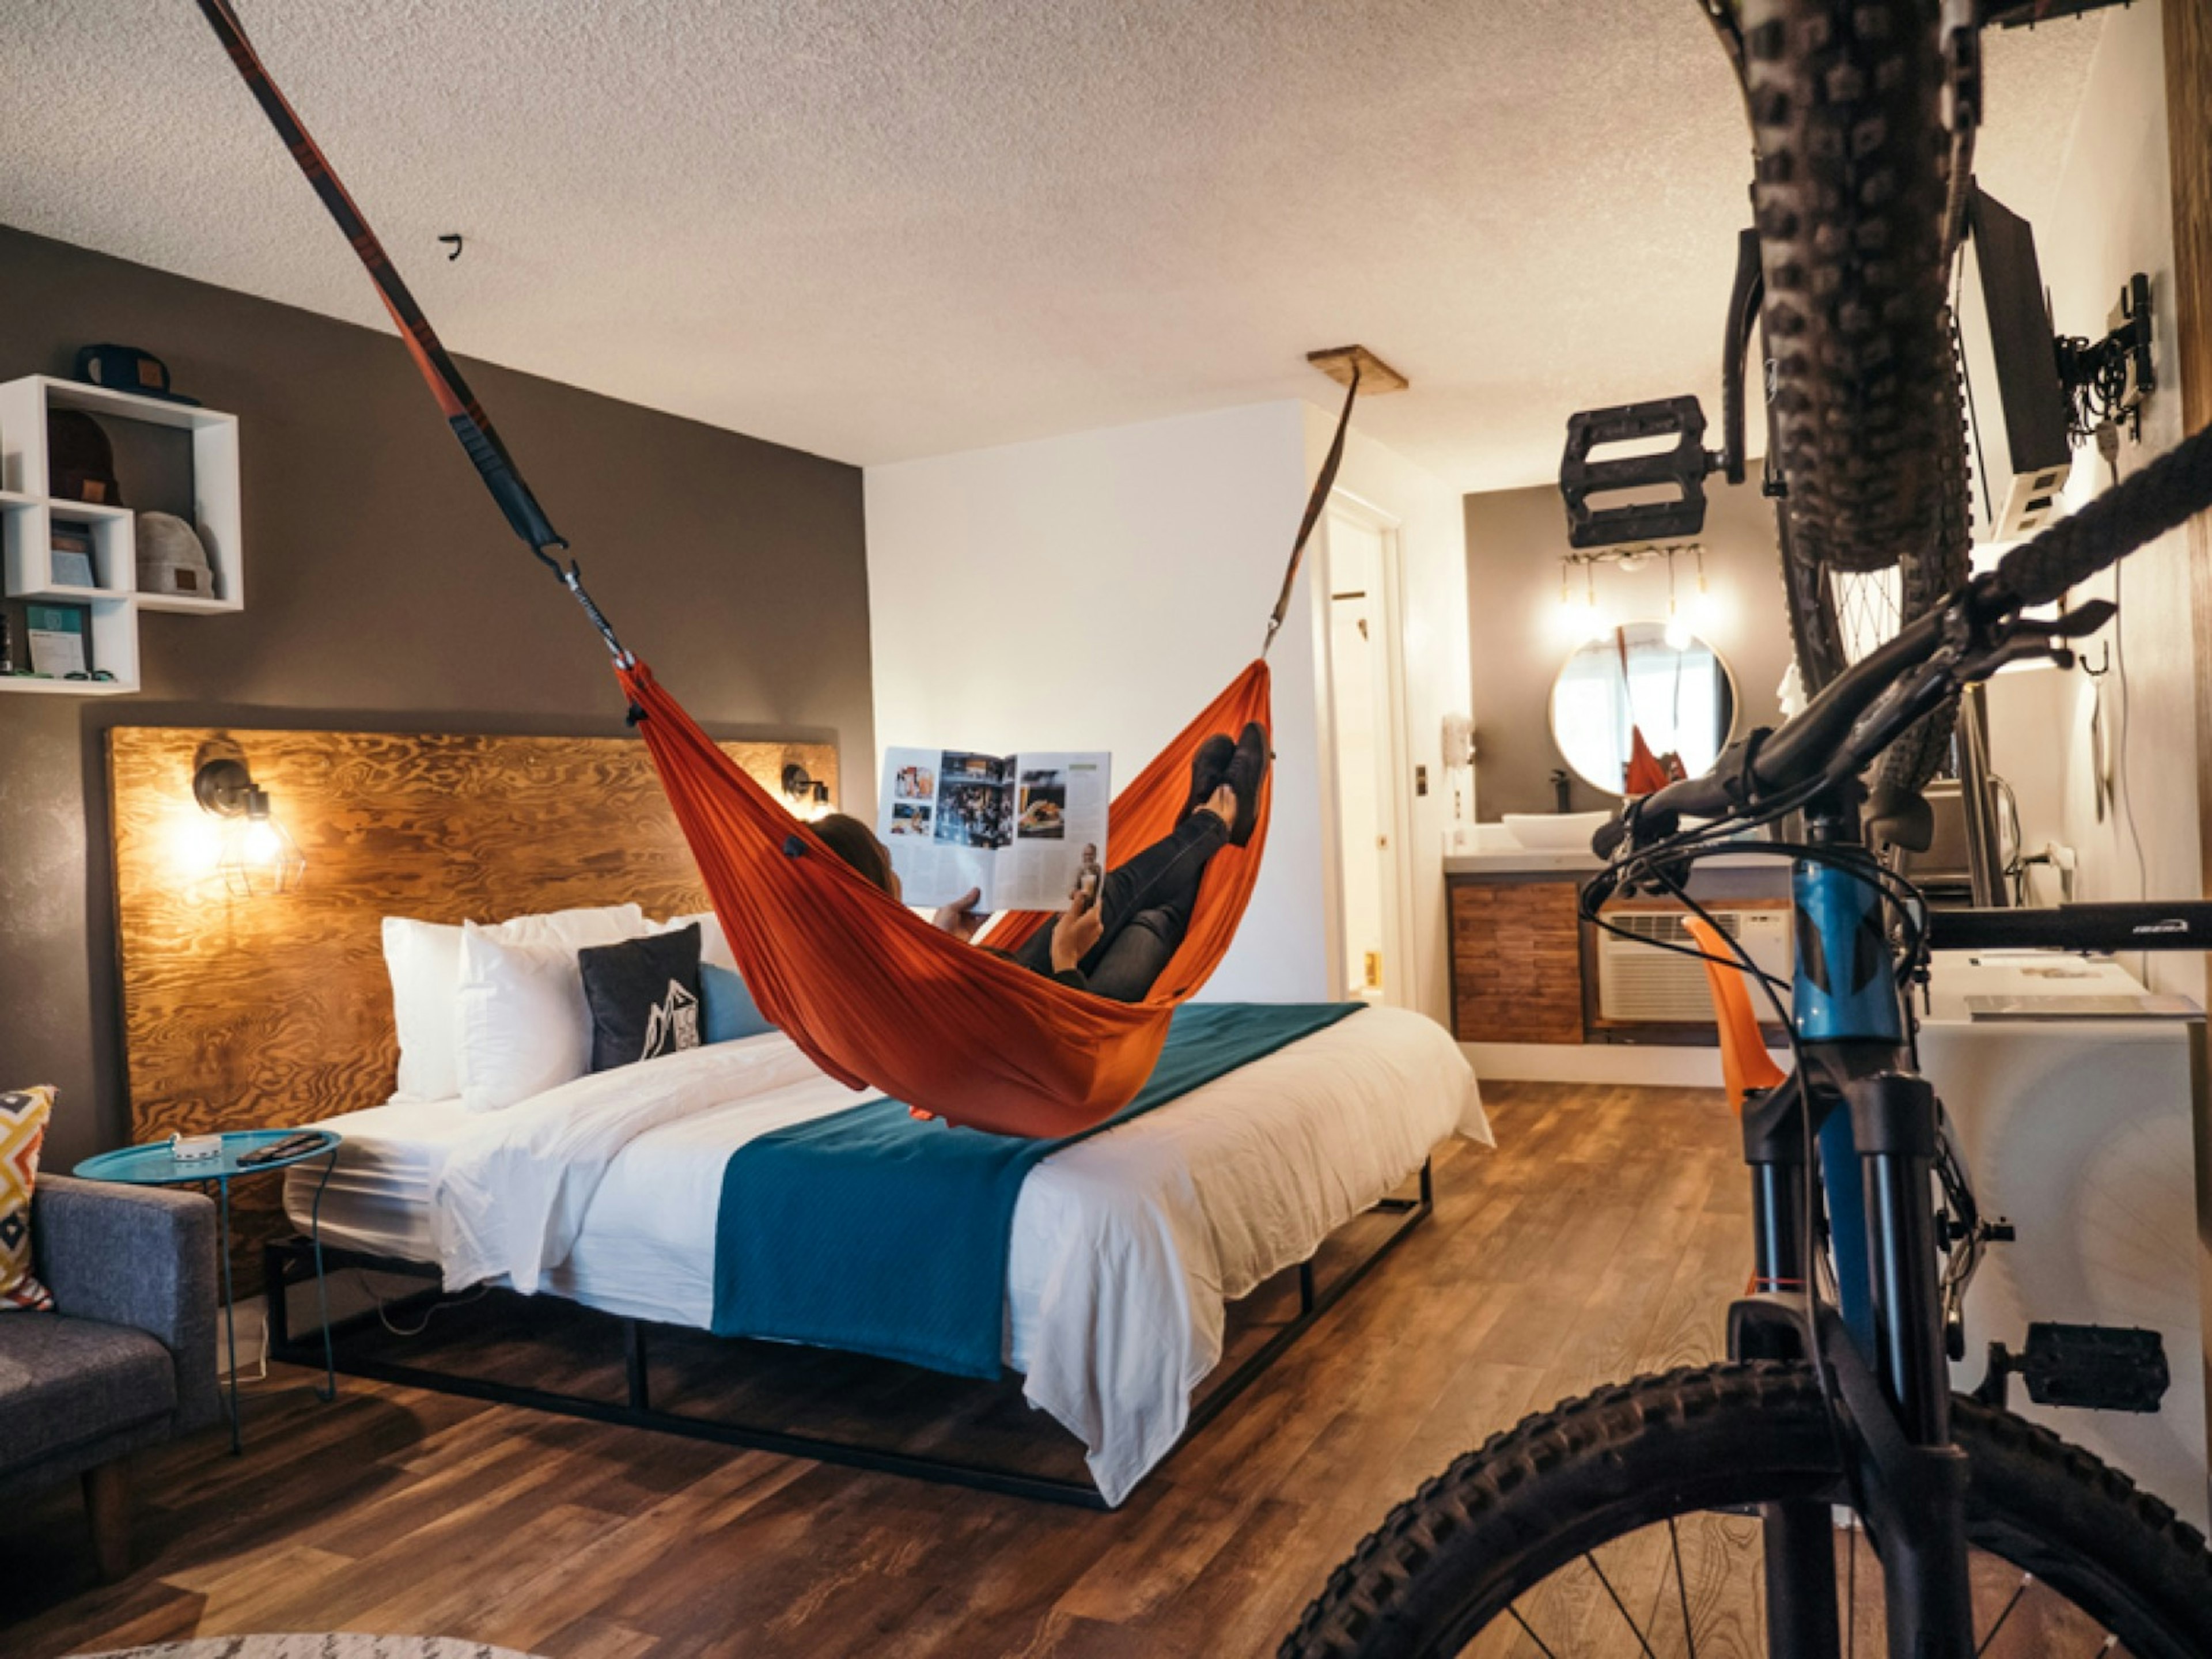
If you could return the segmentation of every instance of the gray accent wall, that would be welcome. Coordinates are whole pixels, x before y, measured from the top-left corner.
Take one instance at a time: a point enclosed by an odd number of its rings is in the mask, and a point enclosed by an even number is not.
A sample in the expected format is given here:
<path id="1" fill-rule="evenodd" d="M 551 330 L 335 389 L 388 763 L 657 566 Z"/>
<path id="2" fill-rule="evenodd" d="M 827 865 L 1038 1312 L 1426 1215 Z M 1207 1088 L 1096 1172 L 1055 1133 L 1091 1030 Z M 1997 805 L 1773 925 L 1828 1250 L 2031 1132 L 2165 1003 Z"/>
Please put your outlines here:
<path id="1" fill-rule="evenodd" d="M 46 1158 L 51 1170 L 129 1139 L 105 792 L 104 732 L 118 723 L 619 735 L 624 708 L 603 649 L 577 607 L 512 537 L 394 337 L 0 228 L 0 380 L 39 372 L 66 377 L 81 343 L 129 343 L 163 357 L 177 389 L 241 417 L 246 608 L 240 615 L 142 617 L 142 695 L 88 699 L 0 692 L 0 1088 L 52 1082 L 63 1091 Z M 845 806 L 872 814 L 873 748 L 861 477 L 859 469 L 507 370 L 467 362 L 464 370 L 555 523 L 582 556 L 587 583 L 626 641 L 715 737 L 801 736 L 839 744 Z"/>
<path id="2" fill-rule="evenodd" d="M 1573 648 L 1557 627 L 1561 556 L 1569 551 L 1563 502 L 1556 486 L 1546 485 L 1465 497 L 1474 712 L 1479 727 L 1475 802 L 1480 819 L 1494 822 L 1504 812 L 1545 813 L 1555 810 L 1551 772 L 1565 765 L 1550 732 L 1549 701 L 1553 682 Z M 1753 482 L 1735 488 L 1710 480 L 1704 544 L 1706 574 L 1718 619 L 1704 633 L 1733 671 L 1739 700 L 1736 734 L 1781 720 L 1777 691 L 1791 657 L 1771 507 Z M 1595 574 L 1599 600 L 1618 621 L 1665 620 L 1668 580 L 1661 561 L 1631 573 L 1605 565 Z M 1619 804 L 1576 778 L 1571 786 L 1573 811 L 1594 810 Z M 1676 579 L 1686 599 L 1694 585 L 1694 565 L 1678 560 Z"/>

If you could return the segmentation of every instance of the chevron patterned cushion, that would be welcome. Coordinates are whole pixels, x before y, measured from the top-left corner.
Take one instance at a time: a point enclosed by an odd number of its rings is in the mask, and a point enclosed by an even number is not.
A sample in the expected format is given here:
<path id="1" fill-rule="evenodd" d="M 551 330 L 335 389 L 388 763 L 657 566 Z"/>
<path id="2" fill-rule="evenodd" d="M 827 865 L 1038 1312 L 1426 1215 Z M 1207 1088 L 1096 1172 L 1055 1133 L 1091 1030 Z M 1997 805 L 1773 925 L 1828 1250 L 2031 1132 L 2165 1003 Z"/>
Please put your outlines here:
<path id="1" fill-rule="evenodd" d="M 45 1086 L 0 1094 L 0 1311 L 52 1309 L 52 1297 L 32 1271 L 31 1207 L 40 1148 L 56 1091 Z"/>

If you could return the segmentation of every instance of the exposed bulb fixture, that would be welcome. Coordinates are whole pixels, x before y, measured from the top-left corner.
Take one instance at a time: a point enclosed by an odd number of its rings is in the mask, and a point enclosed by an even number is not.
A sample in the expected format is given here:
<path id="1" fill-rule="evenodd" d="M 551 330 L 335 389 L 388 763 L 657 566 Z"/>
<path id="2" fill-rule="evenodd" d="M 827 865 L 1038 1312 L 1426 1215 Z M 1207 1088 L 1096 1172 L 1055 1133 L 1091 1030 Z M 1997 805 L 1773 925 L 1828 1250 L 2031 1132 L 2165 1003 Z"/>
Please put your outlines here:
<path id="1" fill-rule="evenodd" d="M 1670 550 L 1666 556 L 1668 589 L 1668 614 L 1662 634 L 1663 640 L 1668 648 L 1679 653 L 1687 652 L 1695 641 L 1695 634 L 1691 621 L 1684 614 L 1680 598 L 1676 579 L 1674 553 Z"/>
<path id="2" fill-rule="evenodd" d="M 271 896 L 293 890 L 304 878 L 307 860 L 291 836 L 273 813 L 269 792 L 256 785 L 243 760 L 234 754 L 202 752 L 192 779 L 192 795 L 202 811 L 222 822 L 214 868 L 231 896 L 243 898 Z"/>
<path id="3" fill-rule="evenodd" d="M 1591 566 L 1583 562 L 1582 592 L 1576 594 L 1571 580 L 1576 561 L 1562 560 L 1559 608 L 1560 632 L 1577 645 L 1601 641 L 1613 631 L 1611 620 L 1598 604 Z"/>
<path id="4" fill-rule="evenodd" d="M 830 814 L 833 808 L 827 783 L 813 778 L 803 764 L 794 762 L 785 764 L 780 776 L 787 808 L 803 821 L 814 822 Z"/>

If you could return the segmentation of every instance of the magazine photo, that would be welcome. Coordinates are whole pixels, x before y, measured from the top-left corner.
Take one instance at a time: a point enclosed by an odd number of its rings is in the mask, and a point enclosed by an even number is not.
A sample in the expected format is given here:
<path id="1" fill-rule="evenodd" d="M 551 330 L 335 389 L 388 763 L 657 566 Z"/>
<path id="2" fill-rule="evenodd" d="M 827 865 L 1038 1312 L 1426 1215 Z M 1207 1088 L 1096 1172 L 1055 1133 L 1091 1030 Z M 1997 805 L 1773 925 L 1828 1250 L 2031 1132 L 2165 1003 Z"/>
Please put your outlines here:
<path id="1" fill-rule="evenodd" d="M 1060 909 L 1079 886 L 1096 891 L 1097 871 L 1103 867 L 1110 789 L 1110 757 L 1105 753 L 1040 753 L 1000 757 L 969 750 L 893 749 L 886 756 L 878 830 L 910 905 L 933 907 L 958 900 L 973 888 L 981 894 L 976 909 Z"/>

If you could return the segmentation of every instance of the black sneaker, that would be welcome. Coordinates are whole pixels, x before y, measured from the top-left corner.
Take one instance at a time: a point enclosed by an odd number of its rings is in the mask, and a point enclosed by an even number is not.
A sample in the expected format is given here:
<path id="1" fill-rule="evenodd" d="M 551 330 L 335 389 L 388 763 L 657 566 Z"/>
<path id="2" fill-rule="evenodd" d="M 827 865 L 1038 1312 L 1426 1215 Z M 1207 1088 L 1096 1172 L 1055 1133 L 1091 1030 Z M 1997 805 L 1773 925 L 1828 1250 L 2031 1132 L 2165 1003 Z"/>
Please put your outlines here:
<path id="1" fill-rule="evenodd" d="M 1248 724 L 1235 746 L 1223 780 L 1237 794 L 1237 815 L 1230 834 L 1231 844 L 1240 848 L 1248 844 L 1256 827 L 1260 795 L 1271 759 L 1267 732 L 1256 722 Z"/>
<path id="2" fill-rule="evenodd" d="M 1217 733 L 1204 739 L 1196 750 L 1192 765 L 1190 793 L 1176 818 L 1177 824 L 1205 804 L 1222 784 L 1236 749 L 1235 742 L 1224 733 Z"/>

